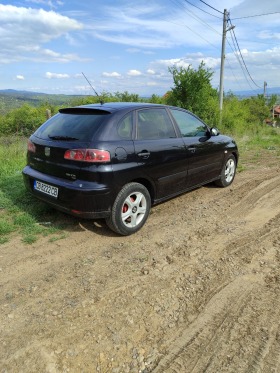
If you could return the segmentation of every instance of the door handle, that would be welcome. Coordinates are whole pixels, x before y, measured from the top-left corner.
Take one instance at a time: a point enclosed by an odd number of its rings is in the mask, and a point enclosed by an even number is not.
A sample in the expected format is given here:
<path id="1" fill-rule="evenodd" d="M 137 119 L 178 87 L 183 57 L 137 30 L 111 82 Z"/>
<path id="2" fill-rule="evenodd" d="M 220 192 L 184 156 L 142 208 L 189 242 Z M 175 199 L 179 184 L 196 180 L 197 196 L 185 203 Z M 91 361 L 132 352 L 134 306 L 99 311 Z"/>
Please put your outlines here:
<path id="1" fill-rule="evenodd" d="M 191 153 L 195 153 L 196 149 L 195 147 L 189 147 L 188 149 Z"/>
<path id="2" fill-rule="evenodd" d="M 142 150 L 139 154 L 138 152 L 138 156 L 142 158 L 146 159 L 150 156 L 150 152 L 145 150 Z"/>

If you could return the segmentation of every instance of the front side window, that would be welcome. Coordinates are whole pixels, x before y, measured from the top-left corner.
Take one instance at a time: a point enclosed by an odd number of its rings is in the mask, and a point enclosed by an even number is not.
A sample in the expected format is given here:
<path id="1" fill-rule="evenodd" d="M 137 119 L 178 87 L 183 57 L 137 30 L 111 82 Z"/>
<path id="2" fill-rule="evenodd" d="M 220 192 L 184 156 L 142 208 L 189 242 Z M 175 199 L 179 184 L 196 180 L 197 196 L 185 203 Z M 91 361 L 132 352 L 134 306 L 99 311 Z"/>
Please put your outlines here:
<path id="1" fill-rule="evenodd" d="M 148 108 L 150 109 L 145 109 L 137 111 L 137 139 L 142 140 L 163 139 L 168 138 L 172 138 L 176 137 L 176 133 L 170 118 L 167 112 L 164 108 Z"/>
<path id="2" fill-rule="evenodd" d="M 189 113 L 183 111 L 172 109 L 171 108 L 171 112 L 177 123 L 180 129 L 181 133 L 183 137 L 200 137 L 205 136 L 207 129 L 206 125 L 196 117 Z"/>

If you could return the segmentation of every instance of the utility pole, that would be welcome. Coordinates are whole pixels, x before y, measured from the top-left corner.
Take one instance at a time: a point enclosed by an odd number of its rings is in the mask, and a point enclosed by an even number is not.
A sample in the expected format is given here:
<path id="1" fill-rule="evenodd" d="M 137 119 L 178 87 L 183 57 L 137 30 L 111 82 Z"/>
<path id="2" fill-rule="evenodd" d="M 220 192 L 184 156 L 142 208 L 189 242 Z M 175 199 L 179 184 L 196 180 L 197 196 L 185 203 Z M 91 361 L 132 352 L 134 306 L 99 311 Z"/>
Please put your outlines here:
<path id="1" fill-rule="evenodd" d="M 223 98 L 224 72 L 225 52 L 226 32 L 229 31 L 235 27 L 233 25 L 227 29 L 227 22 L 229 15 L 229 14 L 226 9 L 224 9 L 223 18 L 223 25 L 222 44 L 221 59 L 220 76 L 219 95 L 219 99 L 220 117 L 220 121 L 221 123 L 223 104 Z"/>
<path id="2" fill-rule="evenodd" d="M 265 80 L 264 85 L 264 95 L 263 93 L 265 99 L 266 95 L 267 82 Z"/>
<path id="3" fill-rule="evenodd" d="M 226 33 L 227 17 L 228 13 L 226 9 L 224 9 L 223 21 L 223 25 L 222 44 L 221 59 L 220 76 L 219 95 L 219 101 L 220 115 L 223 107 L 223 91 L 224 71 L 224 67 L 225 53 L 225 49 Z"/>

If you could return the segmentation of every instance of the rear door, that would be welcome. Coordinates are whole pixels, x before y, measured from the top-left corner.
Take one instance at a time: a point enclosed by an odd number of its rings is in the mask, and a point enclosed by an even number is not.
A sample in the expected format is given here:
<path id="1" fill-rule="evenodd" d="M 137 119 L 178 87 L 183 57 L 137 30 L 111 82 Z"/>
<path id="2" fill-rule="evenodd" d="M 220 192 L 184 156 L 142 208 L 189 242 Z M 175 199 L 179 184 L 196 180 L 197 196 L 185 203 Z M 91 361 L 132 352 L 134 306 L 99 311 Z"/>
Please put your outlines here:
<path id="1" fill-rule="evenodd" d="M 178 109 L 170 109 L 172 114 L 176 121 L 180 130 L 186 149 L 188 161 L 188 166 L 187 187 L 192 187 L 206 182 L 218 177 L 221 170 L 224 154 L 224 143 L 219 140 L 219 136 L 210 136 L 208 128 L 200 119 L 188 112 Z"/>
<path id="2" fill-rule="evenodd" d="M 178 193 L 186 188 L 185 182 L 187 173 L 186 152 L 185 145 L 183 139 L 177 137 L 174 125 L 166 109 L 164 108 L 146 108 L 136 111 L 136 137 L 134 143 L 137 160 L 139 166 L 142 172 L 147 178 L 153 182 L 156 187 L 156 193 L 155 200 Z"/>

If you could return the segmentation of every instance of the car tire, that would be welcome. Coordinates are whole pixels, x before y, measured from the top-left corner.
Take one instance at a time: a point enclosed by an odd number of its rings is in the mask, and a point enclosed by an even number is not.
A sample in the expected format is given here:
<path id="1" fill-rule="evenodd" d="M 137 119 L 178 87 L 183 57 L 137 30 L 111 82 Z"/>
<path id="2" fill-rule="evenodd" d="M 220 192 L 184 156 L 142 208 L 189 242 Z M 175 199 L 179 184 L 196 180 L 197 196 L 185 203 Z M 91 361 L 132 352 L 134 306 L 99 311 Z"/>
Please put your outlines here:
<path id="1" fill-rule="evenodd" d="M 215 181 L 215 184 L 220 187 L 226 187 L 230 185 L 233 181 L 235 176 L 236 170 L 236 158 L 232 155 L 230 155 L 226 160 L 223 166 L 220 178 L 219 179 Z"/>
<path id="2" fill-rule="evenodd" d="M 148 217 L 150 211 L 151 205 L 151 200 L 150 195 L 146 187 L 138 183 L 133 182 L 125 185 L 118 194 L 112 207 L 111 215 L 105 220 L 109 228 L 118 234 L 126 236 L 134 233 L 141 229 L 145 223 Z"/>

